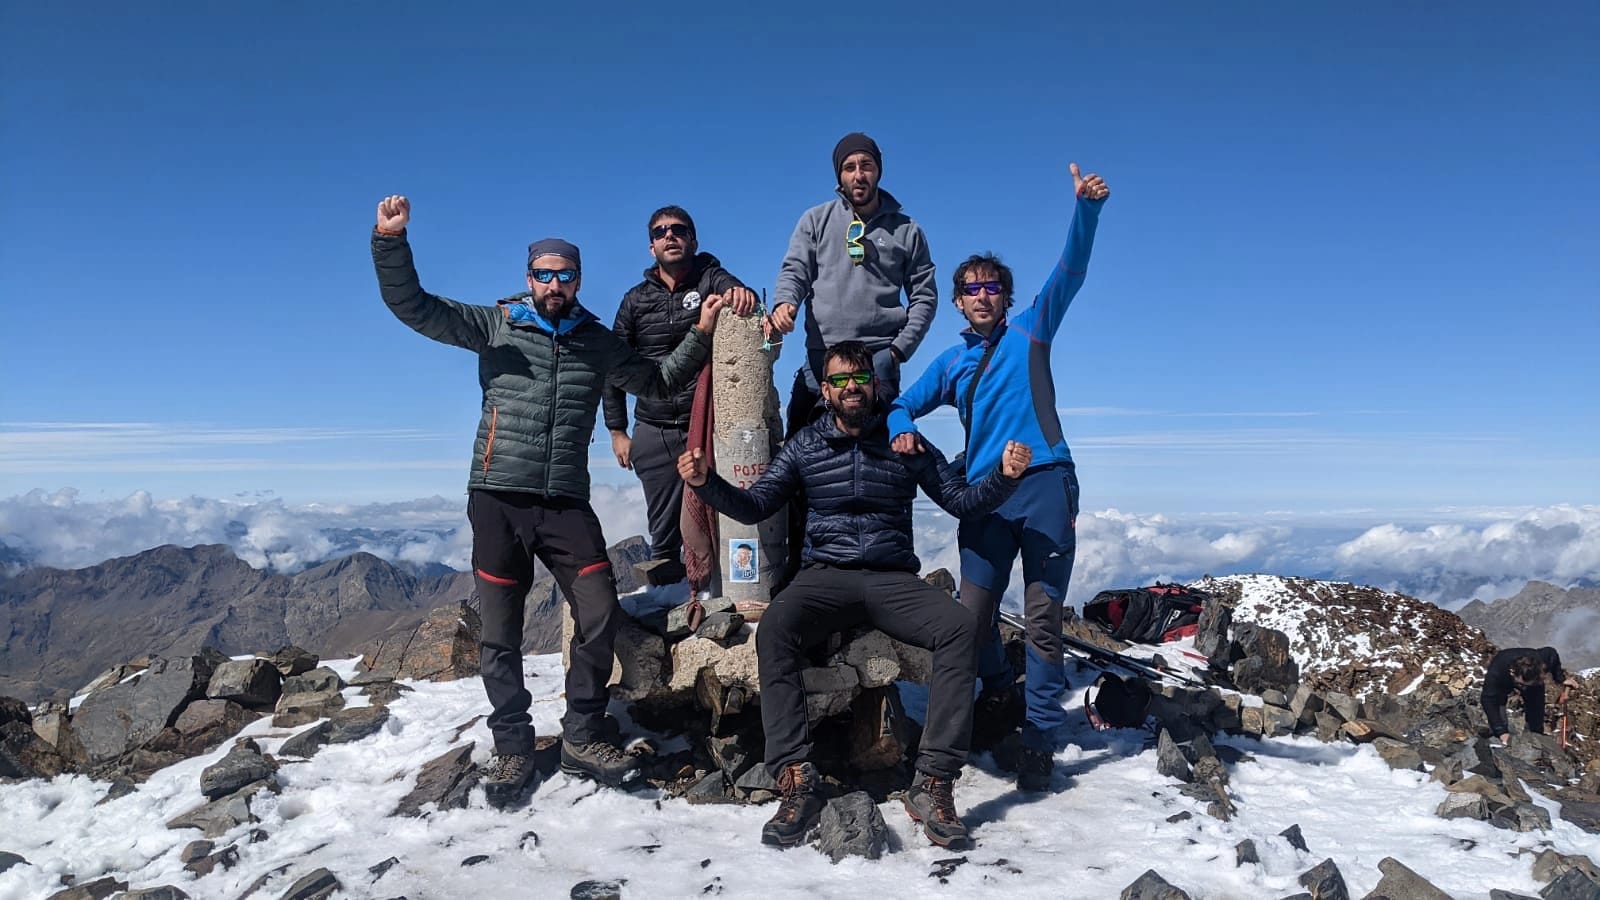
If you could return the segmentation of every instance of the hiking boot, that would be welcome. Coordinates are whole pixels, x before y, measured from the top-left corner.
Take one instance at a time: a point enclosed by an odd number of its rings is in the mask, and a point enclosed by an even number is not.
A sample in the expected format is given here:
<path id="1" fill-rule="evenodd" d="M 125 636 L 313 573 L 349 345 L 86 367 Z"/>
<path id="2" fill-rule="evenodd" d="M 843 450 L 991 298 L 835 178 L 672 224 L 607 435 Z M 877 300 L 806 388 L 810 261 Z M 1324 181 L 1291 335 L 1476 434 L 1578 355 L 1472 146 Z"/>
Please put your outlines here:
<path id="1" fill-rule="evenodd" d="M 943 848 L 958 849 L 966 846 L 969 839 L 968 829 L 956 813 L 953 797 L 953 781 L 923 774 L 904 795 L 904 807 L 911 819 L 921 824 L 925 835 L 933 843 Z"/>
<path id="2" fill-rule="evenodd" d="M 972 735 L 970 746 L 975 750 L 993 747 L 1022 726 L 1026 715 L 1026 704 L 1021 686 L 1017 684 L 1009 684 L 996 689 L 984 690 L 974 704 Z"/>
<path id="3" fill-rule="evenodd" d="M 1044 792 L 1050 790 L 1054 771 L 1054 762 L 1053 755 L 1045 750 L 1024 746 L 1020 748 L 1017 760 L 1017 785 L 1020 790 L 1034 792 Z"/>
<path id="4" fill-rule="evenodd" d="M 762 828 L 762 843 L 786 848 L 800 843 L 818 820 L 824 804 L 817 790 L 820 780 L 820 773 L 810 762 L 788 764 L 780 771 L 777 782 L 781 796 L 777 811 Z"/>
<path id="5" fill-rule="evenodd" d="M 537 773 L 532 755 L 496 753 L 486 764 L 482 780 L 488 805 L 497 809 L 502 809 L 519 800 L 535 786 L 537 781 Z"/>
<path id="6" fill-rule="evenodd" d="M 560 753 L 560 766 L 562 771 L 572 775 L 587 777 L 609 786 L 618 787 L 636 778 L 639 774 L 638 766 L 633 758 L 608 741 L 600 740 L 580 745 L 563 738 Z"/>

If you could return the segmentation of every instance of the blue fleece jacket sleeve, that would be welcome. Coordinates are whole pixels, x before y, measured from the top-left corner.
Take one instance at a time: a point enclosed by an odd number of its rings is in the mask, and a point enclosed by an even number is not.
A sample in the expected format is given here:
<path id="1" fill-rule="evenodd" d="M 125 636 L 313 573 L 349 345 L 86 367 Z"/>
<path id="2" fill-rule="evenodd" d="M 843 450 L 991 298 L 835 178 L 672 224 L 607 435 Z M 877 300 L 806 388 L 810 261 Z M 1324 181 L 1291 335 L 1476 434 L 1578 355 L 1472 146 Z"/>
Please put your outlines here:
<path id="1" fill-rule="evenodd" d="M 892 437 L 907 433 L 918 433 L 914 421 L 947 403 L 954 403 L 947 377 L 956 355 L 960 353 L 961 348 L 957 347 L 940 354 L 916 382 L 896 398 L 891 405 L 887 418 L 888 431 Z"/>
<path id="2" fill-rule="evenodd" d="M 1106 201 L 1078 197 L 1065 248 L 1057 264 L 1035 301 L 1037 321 L 1034 339 L 1047 342 L 1053 340 L 1068 307 L 1085 280 L 1100 211 Z"/>

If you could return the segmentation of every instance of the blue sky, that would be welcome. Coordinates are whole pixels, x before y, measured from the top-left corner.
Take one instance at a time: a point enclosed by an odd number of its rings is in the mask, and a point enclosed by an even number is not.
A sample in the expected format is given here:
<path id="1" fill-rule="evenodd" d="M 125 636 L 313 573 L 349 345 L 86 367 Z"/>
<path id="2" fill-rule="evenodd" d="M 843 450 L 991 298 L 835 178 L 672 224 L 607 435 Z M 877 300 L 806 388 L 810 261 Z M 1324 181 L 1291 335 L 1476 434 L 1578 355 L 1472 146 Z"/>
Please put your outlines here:
<path id="1" fill-rule="evenodd" d="M 304 503 L 461 495 L 478 405 L 474 359 L 410 333 L 379 302 L 366 243 L 377 199 L 396 191 L 413 198 L 412 238 L 425 286 L 454 298 L 486 302 L 519 289 L 526 243 L 556 233 L 584 248 L 583 302 L 607 320 L 647 262 L 645 217 L 665 202 L 690 208 L 706 248 L 752 286 L 770 286 L 799 212 L 830 196 L 829 151 L 844 131 L 866 130 L 884 147 L 884 182 L 928 232 L 945 301 L 949 271 L 970 251 L 999 251 L 1030 297 L 1058 254 L 1070 211 L 1069 160 L 1112 185 L 1087 284 L 1069 312 L 1055 358 L 1059 398 L 1090 510 L 1425 519 L 1445 510 L 1599 503 L 1600 229 L 1600 11 L 1592 4 L 1546 4 L 1511 15 L 1503 5 L 1151 4 L 1122 9 L 1054 4 L 940 5 L 575 4 L 556 10 L 481 4 L 161 4 L 0 5 L 0 497 L 73 486 L 85 497 L 270 495 Z M 911 374 L 954 339 L 960 316 L 945 302 Z M 631 483 L 598 441 L 596 479 Z M 958 446 L 953 418 L 933 438 Z M 796 360 L 778 361 L 785 386 Z"/>

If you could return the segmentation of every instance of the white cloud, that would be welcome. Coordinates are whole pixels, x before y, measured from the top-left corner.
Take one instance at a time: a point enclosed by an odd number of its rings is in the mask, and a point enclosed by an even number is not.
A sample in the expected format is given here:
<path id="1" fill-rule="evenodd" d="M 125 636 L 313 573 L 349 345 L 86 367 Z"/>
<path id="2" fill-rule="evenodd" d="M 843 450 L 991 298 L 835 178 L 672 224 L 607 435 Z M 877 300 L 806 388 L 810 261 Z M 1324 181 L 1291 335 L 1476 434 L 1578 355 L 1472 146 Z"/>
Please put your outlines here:
<path id="1" fill-rule="evenodd" d="M 1532 578 L 1565 585 L 1600 577 L 1600 506 L 1556 506 L 1526 511 L 1446 512 L 1439 519 L 1457 519 L 1431 525 L 1350 525 L 1348 512 L 1336 526 L 1312 517 L 1175 516 L 1127 513 L 1114 509 L 1085 512 L 1079 517 L 1079 542 L 1070 599 L 1079 603 L 1099 590 L 1195 577 L 1250 572 L 1345 579 L 1401 591 L 1452 606 L 1469 599 L 1507 597 Z M 0 500 L 0 541 L 22 552 L 34 564 L 78 568 L 164 544 L 226 543 L 253 566 L 291 572 L 321 560 L 358 551 L 419 565 L 441 563 L 464 571 L 471 563 L 464 497 L 433 497 L 393 503 L 292 505 L 274 497 L 224 500 L 197 497 L 158 499 L 142 491 L 116 501 L 86 502 L 71 488 L 50 493 L 38 491 Z M 632 480 L 621 485 L 595 484 L 592 501 L 610 542 L 647 531 L 642 492 Z M 926 571 L 941 567 L 960 573 L 954 522 L 927 503 L 918 503 L 916 543 Z M 1011 596 L 1020 590 L 1021 572 L 1013 572 Z"/>

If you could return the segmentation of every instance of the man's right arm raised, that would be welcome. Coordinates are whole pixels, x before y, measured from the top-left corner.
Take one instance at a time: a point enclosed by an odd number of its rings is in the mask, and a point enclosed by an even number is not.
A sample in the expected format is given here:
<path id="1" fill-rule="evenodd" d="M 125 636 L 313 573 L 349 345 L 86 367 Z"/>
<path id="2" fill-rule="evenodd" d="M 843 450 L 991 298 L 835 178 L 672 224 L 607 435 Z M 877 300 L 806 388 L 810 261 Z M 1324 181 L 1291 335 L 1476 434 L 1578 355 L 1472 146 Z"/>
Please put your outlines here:
<path id="1" fill-rule="evenodd" d="M 376 226 L 373 232 L 371 248 L 381 294 L 385 303 L 400 321 L 421 334 L 437 341 L 481 353 L 487 350 L 502 313 L 495 307 L 464 304 L 429 293 L 420 285 L 406 233 L 410 215 L 409 201 L 403 196 L 395 195 L 386 198 L 378 204 Z"/>
<path id="2" fill-rule="evenodd" d="M 795 438 L 785 444 L 771 461 L 762 475 L 749 489 L 741 489 L 730 484 L 710 469 L 701 450 L 691 450 L 681 455 L 678 464 L 679 474 L 705 503 L 724 515 L 745 524 L 757 524 L 769 518 L 791 499 L 801 484 L 801 471 Z"/>

